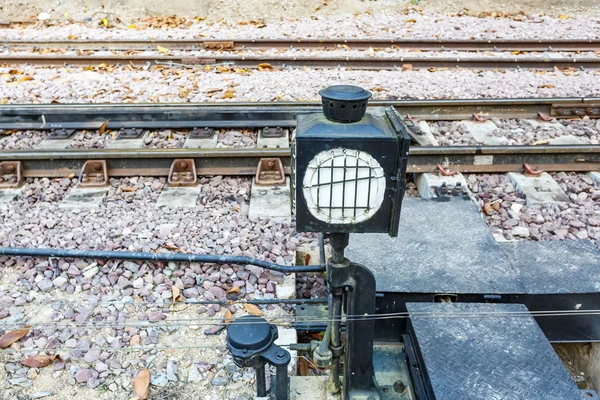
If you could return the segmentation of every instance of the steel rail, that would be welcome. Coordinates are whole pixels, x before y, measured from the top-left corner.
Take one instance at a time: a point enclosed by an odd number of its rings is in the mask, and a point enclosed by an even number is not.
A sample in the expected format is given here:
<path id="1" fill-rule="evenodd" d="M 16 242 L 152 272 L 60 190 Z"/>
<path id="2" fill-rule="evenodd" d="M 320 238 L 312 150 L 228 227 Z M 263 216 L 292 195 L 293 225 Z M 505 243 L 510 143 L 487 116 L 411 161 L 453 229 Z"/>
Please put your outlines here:
<path id="1" fill-rule="evenodd" d="M 318 68 L 346 68 L 372 70 L 401 70 L 403 65 L 411 65 L 413 69 L 428 68 L 462 68 L 495 69 L 517 68 L 530 69 L 578 68 L 595 69 L 600 68 L 600 57 L 577 58 L 529 57 L 378 57 L 303 57 L 265 56 L 213 56 L 207 57 L 156 55 L 99 55 L 27 54 L 2 54 L 0 58 L 0 64 L 15 65 L 31 64 L 38 66 L 87 66 L 101 64 L 142 66 L 149 65 L 161 65 L 179 67 L 191 67 L 221 65 L 246 69 L 256 69 L 267 63 L 273 68 L 299 68 L 303 67 Z"/>
<path id="2" fill-rule="evenodd" d="M 535 51 L 539 52 L 548 51 L 552 52 L 561 51 L 600 51 L 600 40 L 593 39 L 573 40 L 556 39 L 526 40 L 494 39 L 490 40 L 400 39 L 363 39 L 341 38 L 317 39 L 308 38 L 288 39 L 203 38 L 197 39 L 131 40 L 112 39 L 108 40 L 83 39 L 63 40 L 9 40 L 2 43 L 3 47 L 15 50 L 44 49 L 54 49 L 96 51 L 156 50 L 158 46 L 171 50 L 180 50 L 184 51 L 205 49 L 216 50 L 254 50 L 294 48 L 299 49 L 320 49 L 327 50 L 348 48 L 353 49 L 376 49 L 387 48 L 428 51 L 443 51 L 447 50 L 460 51 Z"/>
<path id="3" fill-rule="evenodd" d="M 306 113 L 321 112 L 320 102 L 210 102 L 212 103 L 114 104 L 13 104 L 0 105 L 0 129 L 5 130 L 95 129 L 99 129 L 105 122 L 107 129 L 133 128 L 154 129 L 187 129 L 197 127 L 232 128 L 295 127 L 297 115 Z M 501 118 L 537 118 L 540 113 L 557 118 L 570 118 L 586 115 L 592 118 L 600 117 L 600 98 L 528 98 L 524 99 L 469 99 L 447 100 L 371 100 L 368 107 L 395 107 L 399 114 L 430 121 L 470 119 L 474 113 Z"/>
<path id="4" fill-rule="evenodd" d="M 288 174 L 291 158 L 289 149 L 243 149 L 150 149 L 128 150 L 100 150 L 96 149 L 43 151 L 39 150 L 0 150 L 0 161 L 22 161 L 23 177 L 63 177 L 73 174 L 77 175 L 86 160 L 106 160 L 109 176 L 114 177 L 137 176 L 167 176 L 174 159 L 194 159 L 198 175 L 254 175 L 260 158 L 280 157 Z M 441 164 L 454 171 L 487 173 L 514 172 L 522 171 L 524 162 L 547 171 L 594 171 L 600 167 L 600 145 L 543 145 L 539 146 L 461 146 L 439 147 L 412 147 L 409 152 L 408 173 L 437 172 L 437 165 Z"/>

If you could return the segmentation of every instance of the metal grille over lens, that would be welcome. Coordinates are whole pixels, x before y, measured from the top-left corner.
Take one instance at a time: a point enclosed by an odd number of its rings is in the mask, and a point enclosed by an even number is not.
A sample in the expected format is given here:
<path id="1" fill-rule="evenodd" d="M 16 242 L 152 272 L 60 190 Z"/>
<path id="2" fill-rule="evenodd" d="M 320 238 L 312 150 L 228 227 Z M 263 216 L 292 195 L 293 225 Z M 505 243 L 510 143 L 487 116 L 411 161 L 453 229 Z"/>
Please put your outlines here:
<path id="1" fill-rule="evenodd" d="M 383 169 L 380 165 L 372 156 L 365 152 L 352 149 L 337 148 L 318 153 L 309 163 L 303 181 L 303 194 L 310 212 L 317 219 L 333 224 L 349 224 L 362 222 L 372 217 L 381 206 L 385 197 L 386 181 Z"/>

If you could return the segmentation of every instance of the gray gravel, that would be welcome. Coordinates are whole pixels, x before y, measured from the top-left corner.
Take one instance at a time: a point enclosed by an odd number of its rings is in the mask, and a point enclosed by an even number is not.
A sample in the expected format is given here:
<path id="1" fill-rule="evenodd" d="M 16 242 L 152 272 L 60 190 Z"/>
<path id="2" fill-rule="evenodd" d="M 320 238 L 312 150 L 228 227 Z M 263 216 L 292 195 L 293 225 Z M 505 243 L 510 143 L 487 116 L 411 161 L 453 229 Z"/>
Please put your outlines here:
<path id="1" fill-rule="evenodd" d="M 181 131 L 167 130 L 165 131 L 150 131 L 144 140 L 143 148 L 182 148 L 187 136 L 188 132 Z"/>
<path id="2" fill-rule="evenodd" d="M 499 128 L 492 134 L 497 137 L 503 137 L 507 139 L 505 144 L 512 145 L 552 144 L 552 140 L 567 136 L 576 138 L 583 144 L 600 144 L 600 124 L 599 120 L 584 117 L 583 119 L 573 120 L 554 120 L 550 123 L 544 123 L 540 120 L 533 121 L 529 120 L 511 119 L 507 120 L 494 118 L 491 119 Z M 456 145 L 474 145 L 481 144 L 470 135 L 460 121 L 440 121 L 429 123 L 433 134 L 441 146 Z"/>
<path id="3" fill-rule="evenodd" d="M 2 132 L 2 135 L 0 139 L 0 148 L 3 149 L 10 150 L 29 149 L 34 147 L 47 137 L 49 136 L 50 132 L 48 131 L 21 131 L 13 133 L 7 132 Z"/>
<path id="4" fill-rule="evenodd" d="M 88 131 L 84 130 L 76 134 L 73 143 L 67 148 L 88 148 L 103 149 L 113 140 L 113 136 L 112 132 L 106 132 L 103 134 L 101 134 L 97 131 Z M 115 132 L 114 134 L 115 138 L 118 132 Z"/>
<path id="5" fill-rule="evenodd" d="M 118 28 L 106 29 L 99 27 L 96 20 L 87 24 L 58 24 L 57 26 L 4 29 L 0 31 L 0 39 L 67 39 L 72 36 L 81 39 L 136 39 L 153 38 L 157 39 L 178 38 L 185 39 L 206 37 L 223 38 L 293 38 L 308 37 L 312 38 L 353 37 L 363 38 L 368 37 L 394 38 L 461 39 L 483 39 L 510 38 L 533 39 L 562 38 L 591 39 L 600 37 L 597 17 L 583 16 L 575 16 L 568 19 L 560 19 L 557 15 L 529 16 L 518 16 L 514 18 L 481 18 L 464 14 L 450 16 L 430 11 L 424 11 L 408 8 L 405 13 L 392 12 L 362 13 L 355 15 L 336 15 L 324 16 L 317 13 L 309 18 L 281 18 L 280 22 L 238 24 L 224 20 L 216 22 L 194 22 L 188 27 L 153 29 L 143 29 L 144 23 L 136 23 L 141 29 L 128 29 L 124 23 Z"/>
<path id="6" fill-rule="evenodd" d="M 446 98 L 549 97 L 600 97 L 597 71 L 561 72 L 545 72 L 508 70 L 504 72 L 444 69 L 431 72 L 427 70 L 397 71 L 361 71 L 341 69 L 324 70 L 298 69 L 267 71 L 252 71 L 244 73 L 207 71 L 203 69 L 142 69 L 116 68 L 110 73 L 99 71 L 85 71 L 80 68 L 36 68 L 29 66 L 23 66 L 18 69 L 24 74 L 33 76 L 34 80 L 21 82 L 16 85 L 2 88 L 3 96 L 8 103 L 49 102 L 74 103 L 129 102 L 133 99 L 138 102 L 260 101 L 317 100 L 319 90 L 330 85 L 343 83 L 359 85 L 372 91 L 375 99 Z M 90 92 L 90 87 L 106 89 Z M 0 75 L 9 69 L 0 68 Z"/>
<path id="7" fill-rule="evenodd" d="M 588 239 L 594 241 L 600 249 L 600 188 L 588 175 L 573 173 L 552 173 L 553 177 L 567 194 L 572 201 L 568 203 L 548 204 L 528 207 L 523 197 L 518 194 L 506 175 L 467 175 L 468 186 L 478 199 L 479 205 L 483 207 L 485 202 L 500 203 L 499 209 L 484 217 L 492 232 L 501 235 L 508 240 L 545 240 Z"/>
<path id="8" fill-rule="evenodd" d="M 150 366 L 152 373 L 152 391 L 188 390 L 187 382 L 212 382 L 211 399 L 231 398 L 232 393 L 250 399 L 254 376 L 252 370 L 238 370 L 221 351 L 196 349 L 166 353 L 152 348 L 141 351 L 142 357 L 126 351 L 112 351 L 128 348 L 136 336 L 141 346 L 188 346 L 192 343 L 223 345 L 224 334 L 214 337 L 202 335 L 203 330 L 219 322 L 226 308 L 218 305 L 171 307 L 172 287 L 179 287 L 183 299 L 232 300 L 247 298 L 274 298 L 276 285 L 282 282 L 282 274 L 255 267 L 202 265 L 198 264 L 115 262 L 76 260 L 17 259 L 0 257 L 5 269 L 0 284 L 0 309 L 8 311 L 0 314 L 1 324 L 20 322 L 88 324 L 95 321 L 108 327 L 38 328 L 22 340 L 22 348 L 81 349 L 60 352 L 63 361 L 41 370 L 64 383 L 67 392 L 72 388 L 100 388 L 130 399 L 132 379 L 140 368 Z M 57 203 L 76 180 L 29 180 L 23 197 L 11 205 L 1 216 L 0 245 L 143 251 L 186 251 L 204 253 L 246 255 L 288 265 L 294 263 L 295 249 L 301 243 L 313 239 L 295 233 L 292 225 L 265 220 L 258 222 L 247 219 L 251 181 L 247 178 L 202 177 L 202 195 L 194 210 L 159 211 L 152 207 L 164 185 L 164 179 L 140 178 L 112 179 L 106 205 L 94 211 L 70 211 L 57 208 Z M 0 373 L 5 372 L 9 385 L 0 384 L 1 390 L 44 390 L 38 378 L 27 377 L 28 369 L 15 364 L 15 355 L 7 353 L 0 356 Z M 263 307 L 264 313 L 281 312 L 278 306 Z M 240 306 L 227 306 L 236 315 L 244 314 Z M 137 326 L 123 327 L 123 323 Z M 190 336 L 199 336 L 190 342 Z"/>

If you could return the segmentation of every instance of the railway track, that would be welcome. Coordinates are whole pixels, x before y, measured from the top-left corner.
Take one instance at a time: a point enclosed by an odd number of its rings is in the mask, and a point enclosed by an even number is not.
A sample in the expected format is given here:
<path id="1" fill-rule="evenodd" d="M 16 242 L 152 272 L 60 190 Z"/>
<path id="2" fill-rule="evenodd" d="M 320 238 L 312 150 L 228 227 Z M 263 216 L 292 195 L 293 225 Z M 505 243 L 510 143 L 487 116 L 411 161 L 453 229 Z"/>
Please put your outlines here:
<path id="1" fill-rule="evenodd" d="M 159 105 L 155 104 L 43 105 L 0 105 L 0 129 L 7 130 L 69 131 L 78 130 L 112 130 L 179 129 L 203 127 L 226 129 L 257 129 L 270 127 L 293 128 L 298 114 L 318 111 L 322 105 L 313 102 L 283 103 L 212 103 Z M 280 158 L 286 170 L 290 165 L 290 152 L 286 142 L 282 148 L 204 148 L 200 149 L 178 148 L 144 148 L 141 142 L 131 148 L 117 149 L 56 148 L 52 149 L 0 150 L 0 161 L 21 161 L 24 177 L 59 177 L 78 173 L 86 160 L 107 160 L 108 176 L 167 176 L 174 159 L 194 159 L 199 175 L 254 175 L 260 158 Z M 522 170 L 525 162 L 547 171 L 592 171 L 597 169 L 600 158 L 600 145 L 575 145 L 495 146 L 468 145 L 454 146 L 413 146 L 410 150 L 409 173 L 435 172 L 438 165 L 445 165 L 462 172 L 514 172 Z M 540 99 L 373 101 L 370 106 L 394 107 L 401 115 L 429 121 L 471 119 L 473 115 L 502 118 L 535 118 L 546 115 L 561 118 L 600 117 L 599 99 L 587 98 L 566 99 Z M 44 139 L 57 143 L 62 139 Z"/>
<path id="2" fill-rule="evenodd" d="M 555 68 L 600 68 L 600 61 L 597 57 L 577 56 L 578 52 L 594 52 L 600 50 L 600 41 L 594 40 L 569 41 L 565 40 L 499 40 L 495 41 L 473 40 L 403 40 L 381 39 L 356 40 L 280 39 L 233 39 L 227 40 L 200 39 L 196 40 L 148 40 L 134 41 L 128 40 L 114 41 L 78 40 L 31 41 L 21 40 L 4 42 L 3 47 L 12 51 L 26 51 L 26 54 L 8 53 L 0 56 L 0 63 L 12 65 L 31 64 L 42 66 L 86 66 L 103 63 L 140 66 L 151 65 L 168 65 L 190 67 L 217 65 L 226 65 L 239 68 L 250 69 L 260 68 L 266 64 L 273 68 L 295 68 L 300 67 L 323 68 L 345 68 L 379 70 L 399 69 L 409 64 L 412 68 L 453 68 L 457 67 L 489 69 L 516 68 L 550 69 Z M 353 55 L 315 56 L 310 54 L 310 50 L 362 50 L 366 49 L 414 50 L 433 52 L 441 52 L 442 56 L 374 56 L 366 57 Z M 523 52 L 550 52 L 543 57 L 519 56 L 443 56 L 443 51 L 471 52 L 512 52 L 516 54 Z M 304 55 L 247 55 L 237 54 L 240 50 L 294 49 L 309 51 Z M 181 54 L 171 55 L 170 51 L 191 51 L 195 50 L 212 50 L 220 53 L 208 55 Z M 76 50 L 88 54 L 64 54 L 56 50 Z M 94 54 L 94 52 L 125 51 L 131 54 Z M 141 51 L 161 49 L 157 54 L 135 54 Z M 575 52 L 573 57 L 555 52 Z"/>
<path id="3" fill-rule="evenodd" d="M 600 51 L 600 40 L 447 40 L 373 39 L 252 39 L 237 38 L 215 39 L 198 38 L 194 39 L 146 40 L 99 40 L 87 39 L 65 40 L 12 40 L 2 42 L 2 47 L 13 50 L 49 50 L 120 51 L 156 50 L 158 46 L 170 50 L 222 50 L 226 51 L 241 50 L 288 49 L 288 48 L 333 50 L 338 49 L 397 49 L 429 51 L 485 51 L 508 52 L 516 51 L 533 52 L 557 52 L 562 51 L 569 52 Z"/>
<path id="4" fill-rule="evenodd" d="M 431 68 L 458 68 L 503 69 L 511 68 L 524 69 L 539 69 L 572 68 L 595 69 L 600 68 L 600 58 L 592 57 L 573 58 L 561 57 L 557 58 L 549 57 L 517 57 L 513 58 L 505 57 L 394 57 L 379 58 L 359 57 L 288 57 L 266 56 L 212 56 L 206 57 L 158 55 L 62 55 L 58 54 L 42 55 L 11 55 L 0 55 L 0 64 L 13 65 L 19 65 L 30 64 L 38 66 L 88 66 L 96 64 L 125 65 L 139 66 L 156 65 L 193 68 L 201 66 L 228 66 L 233 68 L 252 69 L 264 68 L 267 63 L 270 68 L 301 68 L 305 67 L 322 69 L 335 68 L 346 68 L 370 70 L 402 70 L 404 66 L 410 65 L 410 69 Z"/>

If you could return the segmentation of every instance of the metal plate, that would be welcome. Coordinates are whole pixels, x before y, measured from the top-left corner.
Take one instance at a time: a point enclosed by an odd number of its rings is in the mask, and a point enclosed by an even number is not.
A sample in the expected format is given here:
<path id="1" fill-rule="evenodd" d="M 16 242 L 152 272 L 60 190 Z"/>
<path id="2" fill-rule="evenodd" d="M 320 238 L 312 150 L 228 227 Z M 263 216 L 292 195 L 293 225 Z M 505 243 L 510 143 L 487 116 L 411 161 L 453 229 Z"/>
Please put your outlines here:
<path id="1" fill-rule="evenodd" d="M 373 348 L 373 360 L 375 371 L 375 377 L 381 400 L 414 400 L 416 399 L 412 386 L 404 345 L 401 343 L 376 343 Z"/>
<path id="2" fill-rule="evenodd" d="M 583 293 L 596 293 L 600 291 L 600 252 L 592 242 L 587 240 L 565 240 L 563 241 L 549 241 L 506 243 L 501 243 L 500 246 L 519 273 L 520 279 L 527 294 L 560 294 Z"/>
<path id="3" fill-rule="evenodd" d="M 403 202 L 399 236 L 391 239 L 387 234 L 351 234 L 346 256 L 350 260 L 367 266 L 375 274 L 378 292 L 433 293 L 521 293 L 524 289 L 517 274 L 489 231 L 473 201 L 450 197 L 449 201 L 441 202 L 419 199 L 405 199 Z"/>
<path id="4" fill-rule="evenodd" d="M 422 370 L 425 381 L 425 387 L 429 389 L 430 399 L 441 400 L 582 400 L 582 395 L 551 346 L 525 306 L 517 304 L 447 303 L 407 303 L 412 326 L 411 333 L 418 357 L 424 366 Z M 494 313 L 503 313 L 503 316 L 493 316 Z M 511 315 L 506 313 L 520 313 Z"/>

